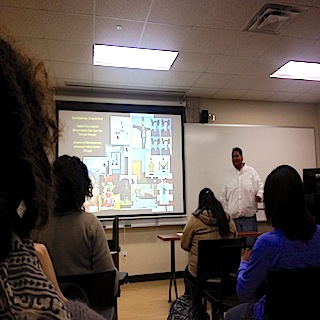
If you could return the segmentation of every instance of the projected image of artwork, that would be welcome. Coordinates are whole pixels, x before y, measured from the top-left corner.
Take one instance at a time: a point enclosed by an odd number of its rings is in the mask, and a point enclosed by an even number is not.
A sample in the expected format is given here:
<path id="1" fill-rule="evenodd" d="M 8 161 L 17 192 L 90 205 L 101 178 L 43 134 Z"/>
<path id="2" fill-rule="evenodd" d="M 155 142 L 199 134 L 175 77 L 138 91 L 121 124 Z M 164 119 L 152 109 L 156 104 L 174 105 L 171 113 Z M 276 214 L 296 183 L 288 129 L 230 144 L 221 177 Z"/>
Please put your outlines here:
<path id="1" fill-rule="evenodd" d="M 156 185 L 154 184 L 136 184 L 138 185 L 134 185 L 132 189 L 133 193 L 133 206 L 136 208 L 149 208 L 156 207 L 157 205 Z"/>
<path id="2" fill-rule="evenodd" d="M 161 183 L 160 186 L 160 204 L 168 204 L 169 202 L 169 184 L 167 183 Z"/>
<path id="3" fill-rule="evenodd" d="M 110 128 L 111 140 L 111 144 L 116 145 L 125 145 L 129 144 L 130 140 L 130 127 L 131 123 L 130 122 L 130 118 L 126 117 L 111 116 L 110 119 Z"/>
<path id="4" fill-rule="evenodd" d="M 89 172 L 96 175 L 103 175 L 107 173 L 108 173 L 109 161 L 110 160 L 106 157 L 83 157 L 83 159 L 82 160 L 87 167 Z"/>
<path id="5" fill-rule="evenodd" d="M 122 113 L 83 111 L 70 111 L 60 110 L 59 117 L 63 117 L 63 123 L 71 123 L 64 128 L 69 128 L 69 132 L 63 132 L 63 139 L 59 140 L 58 154 L 68 154 L 78 156 L 86 164 L 93 187 L 92 197 L 87 199 L 85 203 L 86 211 L 114 215 L 133 211 L 141 213 L 158 212 L 182 212 L 183 206 L 183 187 L 182 152 L 181 117 L 176 115 L 159 115 L 144 113 Z M 87 128 L 82 130 L 78 132 L 77 128 Z"/>
<path id="6" fill-rule="evenodd" d="M 132 147 L 135 148 L 147 149 L 150 148 L 151 124 L 151 119 L 149 115 L 149 117 L 141 116 L 135 116 L 133 117 L 132 118 Z"/>
<path id="7" fill-rule="evenodd" d="M 111 164 L 112 168 L 116 169 L 120 169 L 120 153 L 118 152 L 112 152 L 111 155 Z"/>

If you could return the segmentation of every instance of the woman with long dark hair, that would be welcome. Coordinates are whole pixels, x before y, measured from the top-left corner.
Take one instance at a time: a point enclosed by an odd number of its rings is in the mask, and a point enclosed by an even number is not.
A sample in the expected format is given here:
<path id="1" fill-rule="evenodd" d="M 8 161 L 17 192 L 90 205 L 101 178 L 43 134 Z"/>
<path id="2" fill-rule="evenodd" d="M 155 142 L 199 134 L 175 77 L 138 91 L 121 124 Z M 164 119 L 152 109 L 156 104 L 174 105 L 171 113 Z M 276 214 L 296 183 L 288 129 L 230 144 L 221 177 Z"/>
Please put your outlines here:
<path id="1" fill-rule="evenodd" d="M 186 225 L 185 226 L 181 238 L 181 248 L 189 252 L 189 262 L 185 272 L 185 277 L 195 283 L 197 275 L 198 249 L 198 241 L 205 239 L 228 238 L 233 238 L 237 236 L 237 232 L 235 223 L 229 215 L 225 213 L 221 204 L 216 198 L 212 190 L 208 188 L 203 188 L 199 194 L 198 207 L 195 212 L 191 214 Z M 185 291 L 188 295 L 188 289 L 186 285 Z"/>
<path id="2" fill-rule="evenodd" d="M 320 226 L 316 224 L 315 218 L 310 215 L 306 207 L 305 197 L 302 179 L 299 174 L 293 167 L 286 165 L 281 165 L 272 171 L 267 177 L 264 188 L 264 196 L 265 212 L 268 223 L 275 229 L 259 236 L 256 241 L 252 250 L 243 250 L 237 276 L 237 292 L 240 299 L 243 303 L 229 310 L 226 315 L 225 320 L 245 320 L 249 319 L 260 320 L 264 320 L 264 307 L 265 297 L 259 293 L 269 271 L 273 269 L 291 269 L 309 267 L 320 267 Z M 261 298 L 257 299 L 259 294 Z"/>

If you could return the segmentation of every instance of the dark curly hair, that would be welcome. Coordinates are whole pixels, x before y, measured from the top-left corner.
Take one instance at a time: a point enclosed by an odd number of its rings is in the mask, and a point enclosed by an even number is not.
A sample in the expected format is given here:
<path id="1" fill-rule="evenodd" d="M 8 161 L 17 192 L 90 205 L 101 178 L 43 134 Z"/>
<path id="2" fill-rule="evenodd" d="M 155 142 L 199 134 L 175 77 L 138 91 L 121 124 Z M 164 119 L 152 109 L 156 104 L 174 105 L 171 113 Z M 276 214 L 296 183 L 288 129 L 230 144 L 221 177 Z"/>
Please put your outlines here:
<path id="1" fill-rule="evenodd" d="M 203 211 L 207 211 L 211 218 L 217 220 L 218 231 L 222 239 L 223 238 L 229 238 L 230 231 L 228 219 L 220 202 L 216 198 L 212 190 L 208 188 L 205 188 L 200 191 L 198 201 L 198 207 L 194 215 L 199 216 Z"/>
<path id="2" fill-rule="evenodd" d="M 87 197 L 92 197 L 92 183 L 88 173 L 87 167 L 78 157 L 66 155 L 62 155 L 53 163 L 53 171 L 55 179 L 57 194 L 56 198 L 55 215 L 63 215 L 67 211 L 71 210 L 84 211 L 84 207 L 83 204 Z"/>
<path id="3" fill-rule="evenodd" d="M 48 79 L 43 62 L 35 64 L 26 56 L 13 47 L 8 41 L 0 38 L 0 111 L 2 122 L 0 128 L 1 150 L 0 165 L 1 169 L 0 188 L 0 263 L 6 257 L 10 249 L 12 235 L 13 231 L 21 238 L 29 236 L 32 229 L 46 223 L 53 203 L 52 179 L 50 165 L 48 158 L 49 151 L 53 152 L 58 135 L 58 129 L 54 118 L 50 116 L 50 110 L 53 110 L 53 94 L 48 84 Z M 25 211 L 23 215 L 17 214 L 17 209 L 22 202 L 25 206 Z"/>

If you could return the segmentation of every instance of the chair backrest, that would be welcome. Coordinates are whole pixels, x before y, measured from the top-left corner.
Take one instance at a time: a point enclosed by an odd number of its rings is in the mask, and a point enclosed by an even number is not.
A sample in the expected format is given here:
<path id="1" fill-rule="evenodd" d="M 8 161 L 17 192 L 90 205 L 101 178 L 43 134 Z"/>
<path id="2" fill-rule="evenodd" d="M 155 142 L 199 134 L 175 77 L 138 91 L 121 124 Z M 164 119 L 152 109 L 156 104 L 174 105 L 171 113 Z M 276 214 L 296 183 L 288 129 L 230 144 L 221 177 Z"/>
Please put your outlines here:
<path id="1" fill-rule="evenodd" d="M 118 216 L 115 216 L 113 221 L 112 228 L 112 239 L 109 239 L 108 242 L 109 248 L 116 268 L 119 270 L 119 266 L 120 254 L 121 248 L 119 244 L 119 220 Z M 119 284 L 121 285 L 128 282 L 128 272 L 124 271 L 120 272 L 119 273 Z M 120 296 L 120 289 L 119 287 L 118 296 Z"/>
<path id="2" fill-rule="evenodd" d="M 198 240 L 198 260 L 197 277 L 200 281 L 217 278 L 221 278 L 224 272 L 225 274 L 237 271 L 240 261 L 241 250 L 245 244 L 245 237 L 239 238 L 219 239 Z M 228 246 L 230 248 L 223 249 Z M 225 260 L 221 259 L 224 258 Z"/>
<path id="3" fill-rule="evenodd" d="M 64 283 L 72 283 L 82 288 L 85 292 L 89 300 L 90 306 L 94 309 L 100 309 L 104 307 L 112 306 L 116 306 L 116 301 L 117 297 L 114 296 L 115 279 L 116 275 L 116 271 L 114 269 L 112 270 L 96 273 L 84 274 L 78 275 L 62 276 L 56 277 L 60 286 Z"/>
<path id="4" fill-rule="evenodd" d="M 320 310 L 319 306 L 320 298 L 320 291 L 317 290 L 320 288 L 320 267 L 312 267 L 312 268 L 273 270 L 268 273 L 266 281 L 266 296 L 264 316 L 264 320 L 279 320 L 288 319 L 293 320 L 316 319 L 320 319 Z"/>
<path id="5" fill-rule="evenodd" d="M 119 220 L 118 216 L 115 216 L 113 221 L 112 228 L 112 239 L 109 239 L 108 242 L 109 248 L 110 250 L 113 254 L 114 262 L 117 269 L 119 270 L 119 253 L 121 250 L 119 243 Z"/>
<path id="6" fill-rule="evenodd" d="M 211 303 L 212 313 L 212 319 L 222 318 L 227 305 L 229 308 L 239 303 L 239 300 L 236 294 L 235 280 L 232 276 L 237 270 L 239 266 L 241 257 L 241 250 L 245 245 L 246 241 L 245 237 L 241 237 L 237 238 L 223 239 L 199 240 L 198 243 L 198 259 L 197 278 L 196 289 L 197 295 L 204 298 Z M 195 309 L 199 309 L 197 306 Z"/>

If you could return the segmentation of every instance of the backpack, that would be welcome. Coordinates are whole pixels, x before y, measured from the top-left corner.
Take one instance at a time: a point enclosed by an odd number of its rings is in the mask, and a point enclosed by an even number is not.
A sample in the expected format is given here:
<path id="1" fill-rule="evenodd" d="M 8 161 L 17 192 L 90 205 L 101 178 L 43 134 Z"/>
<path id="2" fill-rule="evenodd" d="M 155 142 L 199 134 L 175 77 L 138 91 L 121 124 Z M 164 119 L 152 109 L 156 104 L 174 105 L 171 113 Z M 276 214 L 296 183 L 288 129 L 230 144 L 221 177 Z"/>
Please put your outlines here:
<path id="1" fill-rule="evenodd" d="M 190 296 L 184 294 L 178 298 L 172 303 L 170 308 L 169 313 L 167 320 L 196 320 L 193 313 L 193 308 L 192 301 Z"/>

